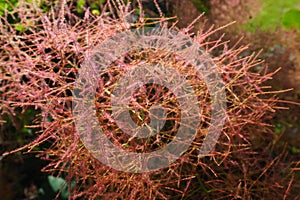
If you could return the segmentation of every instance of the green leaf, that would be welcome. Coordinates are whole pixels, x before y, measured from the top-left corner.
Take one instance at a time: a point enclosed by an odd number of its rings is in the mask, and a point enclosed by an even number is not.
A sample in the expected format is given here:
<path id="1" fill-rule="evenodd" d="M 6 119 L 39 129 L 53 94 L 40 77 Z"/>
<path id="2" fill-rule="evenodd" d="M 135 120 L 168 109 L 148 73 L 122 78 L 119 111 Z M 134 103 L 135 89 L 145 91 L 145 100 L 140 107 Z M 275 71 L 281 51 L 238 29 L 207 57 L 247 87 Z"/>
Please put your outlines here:
<path id="1" fill-rule="evenodd" d="M 18 0 L 10 0 L 10 4 L 6 2 L 8 1 L 5 0 L 0 0 L 0 15 L 4 15 L 5 11 L 5 10 L 12 11 L 13 9 L 14 8 L 10 5 L 13 5 L 15 8 L 16 4 L 17 6 Z"/>
<path id="2" fill-rule="evenodd" d="M 78 0 L 77 3 L 77 11 L 78 13 L 82 13 L 84 10 L 83 9 L 85 4 L 85 0 Z"/>
<path id="3" fill-rule="evenodd" d="M 15 29 L 18 31 L 22 32 L 24 30 L 24 26 L 21 24 L 16 24 Z"/>
<path id="4" fill-rule="evenodd" d="M 135 13 L 139 15 L 140 13 L 140 8 L 136 8 L 135 11 Z"/>
<path id="5" fill-rule="evenodd" d="M 54 192 L 58 192 L 61 191 L 61 194 L 62 198 L 67 198 L 68 196 L 68 189 L 66 181 L 63 178 L 51 176 L 48 176 L 48 181 L 50 185 Z"/>
<path id="6" fill-rule="evenodd" d="M 39 151 L 40 149 L 41 148 L 36 146 L 32 149 L 35 151 Z"/>
<path id="7" fill-rule="evenodd" d="M 96 9 L 93 9 L 92 12 L 93 15 L 95 15 L 99 16 L 100 15 L 100 11 Z"/>
<path id="8" fill-rule="evenodd" d="M 300 153 L 300 149 L 293 146 L 291 149 L 292 153 L 297 154 L 299 154 Z"/>
<path id="9" fill-rule="evenodd" d="M 29 129 L 25 127 L 23 127 L 20 131 L 23 133 L 31 135 L 33 134 L 32 129 Z"/>
<path id="10" fill-rule="evenodd" d="M 264 31 L 268 30 L 271 31 L 275 31 L 277 26 L 283 26 L 282 19 L 287 11 L 291 9 L 294 10 L 299 4 L 299 0 L 264 0 L 263 3 L 262 7 L 263 7 L 261 12 L 256 16 L 255 17 L 244 24 L 244 28 L 249 31 L 252 32 L 256 30 L 256 29 L 260 29 Z"/>
<path id="11" fill-rule="evenodd" d="M 129 147 L 130 146 L 129 143 L 125 143 L 121 145 L 124 147 Z"/>
<path id="12" fill-rule="evenodd" d="M 300 29 L 300 10 L 296 9 L 290 9 L 290 10 L 286 12 L 283 16 L 282 21 L 281 19 L 281 23 L 283 26 L 284 27 L 288 29 Z"/>
<path id="13" fill-rule="evenodd" d="M 203 12 L 208 13 L 209 11 L 209 7 L 202 2 L 202 0 L 190 0 L 193 4 L 198 10 L 199 12 Z"/>

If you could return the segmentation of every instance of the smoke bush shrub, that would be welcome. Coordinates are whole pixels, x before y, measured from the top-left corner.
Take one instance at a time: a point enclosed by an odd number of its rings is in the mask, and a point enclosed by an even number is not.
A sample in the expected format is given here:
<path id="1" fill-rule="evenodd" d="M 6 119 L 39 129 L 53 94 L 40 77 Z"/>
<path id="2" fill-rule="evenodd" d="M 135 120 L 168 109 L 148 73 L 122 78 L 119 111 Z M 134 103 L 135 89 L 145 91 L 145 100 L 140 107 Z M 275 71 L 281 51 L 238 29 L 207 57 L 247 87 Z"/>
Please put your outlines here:
<path id="1" fill-rule="evenodd" d="M 72 4 L 62 4 L 44 12 L 36 5 L 20 1 L 19 5 L 11 13 L 1 17 L 0 64 L 0 86 L 1 102 L 0 106 L 1 116 L 15 114 L 20 108 L 24 111 L 30 107 L 40 111 L 30 128 L 38 128 L 38 135 L 34 141 L 16 151 L 27 149 L 31 151 L 45 141 L 51 142 L 51 147 L 38 152 L 39 157 L 50 161 L 50 164 L 42 170 L 56 175 L 66 174 L 71 199 L 81 198 L 96 199 L 100 198 L 109 199 L 212 199 L 253 199 L 287 197 L 292 187 L 293 178 L 289 172 L 288 166 L 284 162 L 284 153 L 272 151 L 273 133 L 266 121 L 270 119 L 277 108 L 275 93 L 263 84 L 275 73 L 267 74 L 264 67 L 257 71 L 256 65 L 264 65 L 256 53 L 243 57 L 243 52 L 247 51 L 247 46 L 228 46 L 228 42 L 221 40 L 211 41 L 209 36 L 218 30 L 202 30 L 192 36 L 194 41 L 199 43 L 208 54 L 214 54 L 213 60 L 216 64 L 226 85 L 227 105 L 226 122 L 222 130 L 222 134 L 214 150 L 206 157 L 198 159 L 197 150 L 201 144 L 210 119 L 209 106 L 211 100 L 204 82 L 196 75 L 190 77 L 190 81 L 197 90 L 199 105 L 203 105 L 203 120 L 196 138 L 186 153 L 174 163 L 167 167 L 158 171 L 140 174 L 127 173 L 114 170 L 102 164 L 87 151 L 75 130 L 71 107 L 75 79 L 86 52 L 117 33 L 135 26 L 146 26 L 153 23 L 153 19 L 149 21 L 141 16 L 138 24 L 129 24 L 125 18 L 131 13 L 130 6 L 119 1 L 109 1 L 102 11 L 100 16 L 93 16 L 87 8 L 83 19 L 74 15 Z M 174 55 L 157 50 L 144 50 L 140 52 L 130 52 L 122 58 L 113 63 L 103 75 L 95 103 L 99 109 L 98 117 L 102 127 L 111 139 L 122 148 L 138 152 L 159 148 L 172 139 L 176 132 L 176 126 L 180 113 L 173 96 L 164 88 L 153 85 L 144 86 L 147 92 L 139 91 L 130 105 L 132 109 L 132 117 L 137 124 L 147 122 L 147 115 L 141 116 L 141 111 L 148 113 L 147 101 L 154 103 L 159 100 L 167 106 L 169 121 L 164 135 L 159 134 L 150 141 L 129 141 L 118 129 L 115 123 L 109 123 L 110 111 L 109 113 L 110 99 L 109 92 L 113 89 L 119 77 L 129 68 L 139 63 L 147 62 L 152 63 L 159 62 L 172 66 L 182 73 L 186 73 L 186 64 Z M 21 30 L 12 23 L 24 24 L 26 28 Z M 179 31 L 185 34 L 190 34 L 190 27 Z M 168 19 L 163 18 L 157 21 L 166 23 Z M 15 18 L 13 23 L 9 20 L 13 15 Z M 75 185 L 70 185 L 73 180 Z"/>

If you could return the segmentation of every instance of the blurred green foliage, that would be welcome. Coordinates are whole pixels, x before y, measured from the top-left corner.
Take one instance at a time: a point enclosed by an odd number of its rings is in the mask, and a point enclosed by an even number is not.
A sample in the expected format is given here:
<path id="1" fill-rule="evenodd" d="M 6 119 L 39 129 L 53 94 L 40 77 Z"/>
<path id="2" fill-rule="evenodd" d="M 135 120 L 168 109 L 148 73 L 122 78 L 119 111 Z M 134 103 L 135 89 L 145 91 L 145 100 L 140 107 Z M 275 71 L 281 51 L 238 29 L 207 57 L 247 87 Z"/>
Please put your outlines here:
<path id="1" fill-rule="evenodd" d="M 13 10 L 13 6 L 14 7 L 18 4 L 18 0 L 0 0 L 0 15 L 4 15 L 5 11 L 11 11 Z"/>
<path id="2" fill-rule="evenodd" d="M 86 7 L 90 7 L 91 9 L 91 13 L 95 15 L 100 15 L 101 12 L 99 11 L 101 10 L 100 7 L 102 5 L 107 1 L 105 0 L 92 1 L 86 0 L 77 0 L 77 13 L 82 14 L 80 13 L 84 13 Z"/>
<path id="3" fill-rule="evenodd" d="M 69 186 L 66 181 L 62 178 L 60 177 L 56 177 L 51 175 L 47 177 L 47 181 L 44 182 L 41 188 L 39 188 L 38 195 L 38 199 L 43 200 L 54 199 L 59 193 L 58 199 L 60 200 L 64 200 L 68 199 L 68 192 Z"/>
<path id="4" fill-rule="evenodd" d="M 209 13 L 209 8 L 208 4 L 209 5 L 207 0 L 190 0 L 194 5 L 195 7 L 196 5 L 197 10 L 202 13 L 203 12 L 207 14 Z"/>
<path id="5" fill-rule="evenodd" d="M 275 31 L 277 27 L 282 26 L 282 27 L 290 29 L 291 28 L 295 28 L 300 29 L 300 10 L 296 8 L 300 4 L 299 0 L 264 0 L 263 2 L 263 6 L 262 10 L 258 15 L 258 16 L 250 20 L 249 21 L 249 22 L 245 24 L 245 27 L 248 31 L 253 32 L 258 29 L 260 29 L 264 31 L 268 30 L 271 31 Z"/>
<path id="6" fill-rule="evenodd" d="M 285 13 L 284 14 L 282 18 L 282 21 L 281 22 L 284 27 L 290 29 L 290 28 L 299 29 L 300 31 L 300 10 L 298 9 L 291 9 Z"/>

